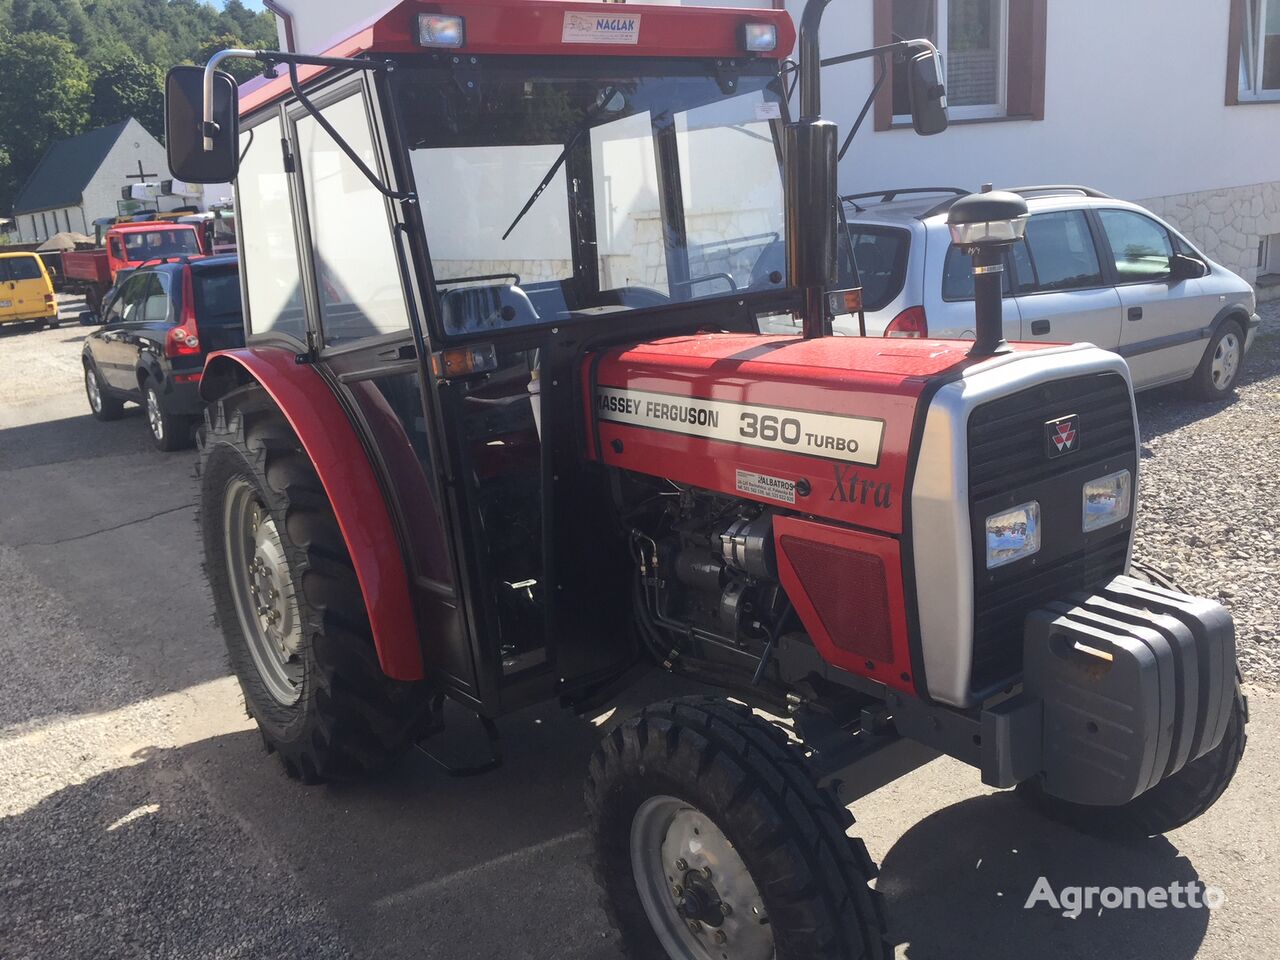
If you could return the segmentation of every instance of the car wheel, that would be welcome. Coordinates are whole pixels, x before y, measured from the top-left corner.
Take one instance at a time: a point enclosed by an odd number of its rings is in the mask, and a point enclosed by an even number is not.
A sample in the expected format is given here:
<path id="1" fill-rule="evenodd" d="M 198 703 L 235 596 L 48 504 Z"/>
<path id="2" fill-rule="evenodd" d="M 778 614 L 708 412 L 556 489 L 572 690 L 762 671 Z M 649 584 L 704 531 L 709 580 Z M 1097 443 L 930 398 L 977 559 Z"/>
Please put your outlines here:
<path id="1" fill-rule="evenodd" d="M 84 366 L 86 393 L 93 416 L 100 421 L 108 421 L 117 419 L 123 414 L 123 402 L 108 393 L 97 372 L 96 368 L 92 363 L 86 362 Z"/>
<path id="2" fill-rule="evenodd" d="M 603 904 L 620 937 L 620 948 L 634 960 L 772 960 L 880 960 L 894 955 L 886 939 L 880 894 L 869 886 L 877 872 L 863 842 L 846 834 L 854 819 L 829 790 L 815 786 L 798 745 L 746 708 L 716 698 L 690 697 L 653 704 L 606 735 L 592 758 L 585 791 L 596 880 L 605 895 Z"/>
<path id="3" fill-rule="evenodd" d="M 43 331 L 47 325 L 47 321 L 42 319 L 34 321 L 33 326 L 34 331 L 37 332 Z"/>
<path id="4" fill-rule="evenodd" d="M 381 670 L 362 591 L 330 502 L 306 452 L 280 412 L 257 385 L 235 389 L 210 409 L 200 433 L 200 524 L 205 562 L 218 622 L 250 716 L 257 721 L 266 750 L 277 753 L 288 775 L 309 784 L 331 779 L 354 779 L 386 769 L 411 746 L 430 708 L 430 689 L 426 684 L 392 680 Z"/>
<path id="5" fill-rule="evenodd" d="M 1193 390 L 1202 400 L 1211 401 L 1224 399 L 1233 391 L 1238 381 L 1243 364 L 1245 335 L 1237 320 L 1228 320 L 1221 325 L 1217 333 L 1212 337 L 1200 364 L 1192 379 Z"/>
<path id="6" fill-rule="evenodd" d="M 143 383 L 143 405 L 152 440 L 157 449 L 164 452 L 170 452 L 189 446 L 191 442 L 191 425 L 188 419 L 170 413 L 166 410 L 162 399 L 153 383 L 148 380 Z"/>

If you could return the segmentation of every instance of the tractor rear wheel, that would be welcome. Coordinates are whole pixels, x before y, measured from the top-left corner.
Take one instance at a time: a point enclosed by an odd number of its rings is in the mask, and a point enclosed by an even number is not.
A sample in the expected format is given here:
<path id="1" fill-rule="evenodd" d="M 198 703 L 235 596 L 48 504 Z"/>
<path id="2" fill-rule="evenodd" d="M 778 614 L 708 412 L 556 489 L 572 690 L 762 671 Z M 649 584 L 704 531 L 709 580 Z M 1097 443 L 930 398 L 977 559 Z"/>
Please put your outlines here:
<path id="1" fill-rule="evenodd" d="M 814 785 L 799 750 L 782 731 L 743 708 L 715 698 L 691 697 L 655 704 L 609 733 L 593 756 L 585 788 L 597 881 L 604 894 L 604 908 L 621 936 L 621 947 L 636 960 L 875 960 L 892 956 L 878 893 L 867 886 L 877 873 L 863 842 L 845 834 L 854 819 L 831 793 Z"/>
<path id="2" fill-rule="evenodd" d="M 1099 807 L 1068 802 L 1047 794 L 1039 777 L 1019 784 L 1017 794 L 1045 816 L 1086 833 L 1113 839 L 1130 840 L 1165 834 L 1192 821 L 1206 812 L 1221 797 L 1234 777 L 1247 742 L 1248 707 L 1237 671 L 1232 712 L 1222 740 L 1216 747 L 1128 803 L 1117 807 Z M 1129 572 L 1132 577 L 1171 590 L 1179 589 L 1169 577 L 1159 570 L 1134 561 Z"/>
<path id="3" fill-rule="evenodd" d="M 232 391 L 209 410 L 199 438 L 201 486 L 200 521 L 208 576 L 218 621 L 250 715 L 257 721 L 267 750 L 278 753 L 288 775 L 306 782 L 355 778 L 387 768 L 409 747 L 430 700 L 425 685 L 394 681 L 381 672 L 362 593 L 329 500 L 306 453 L 278 409 L 259 387 L 249 386 Z"/>

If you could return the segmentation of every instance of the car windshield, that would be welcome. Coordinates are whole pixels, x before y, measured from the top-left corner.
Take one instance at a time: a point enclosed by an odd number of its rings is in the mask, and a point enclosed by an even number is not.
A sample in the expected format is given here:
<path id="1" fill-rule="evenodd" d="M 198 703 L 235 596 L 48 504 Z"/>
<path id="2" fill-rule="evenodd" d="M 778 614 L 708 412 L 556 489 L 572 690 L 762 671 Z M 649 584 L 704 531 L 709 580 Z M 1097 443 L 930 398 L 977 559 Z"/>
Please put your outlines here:
<path id="1" fill-rule="evenodd" d="M 786 283 L 771 254 L 785 245 L 783 190 L 779 146 L 784 107 L 775 64 L 749 64 L 736 76 L 708 74 L 702 64 L 640 60 L 597 68 L 532 59 L 517 65 L 483 65 L 477 92 L 468 92 L 453 72 L 427 69 L 400 70 L 399 104 L 424 220 L 446 333 L 462 334 L 782 288 Z"/>
<path id="2" fill-rule="evenodd" d="M 128 260 L 132 262 L 164 257 L 194 255 L 200 253 L 195 231 L 185 230 L 162 230 L 128 233 L 124 237 Z"/>

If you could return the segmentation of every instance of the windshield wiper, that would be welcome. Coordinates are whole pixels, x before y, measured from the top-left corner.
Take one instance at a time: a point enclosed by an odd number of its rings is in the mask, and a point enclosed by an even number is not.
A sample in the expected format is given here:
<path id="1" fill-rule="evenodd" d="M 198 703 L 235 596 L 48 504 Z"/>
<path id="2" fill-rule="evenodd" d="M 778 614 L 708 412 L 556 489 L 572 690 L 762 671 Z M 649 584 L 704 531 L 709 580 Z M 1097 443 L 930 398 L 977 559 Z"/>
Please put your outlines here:
<path id="1" fill-rule="evenodd" d="M 506 240 L 515 228 L 532 207 L 566 161 L 569 152 L 573 149 L 599 113 L 612 99 L 617 93 L 617 87 L 607 89 L 593 108 L 585 113 L 583 119 L 570 138 L 561 152 L 536 187 L 503 235 L 501 239 Z"/>

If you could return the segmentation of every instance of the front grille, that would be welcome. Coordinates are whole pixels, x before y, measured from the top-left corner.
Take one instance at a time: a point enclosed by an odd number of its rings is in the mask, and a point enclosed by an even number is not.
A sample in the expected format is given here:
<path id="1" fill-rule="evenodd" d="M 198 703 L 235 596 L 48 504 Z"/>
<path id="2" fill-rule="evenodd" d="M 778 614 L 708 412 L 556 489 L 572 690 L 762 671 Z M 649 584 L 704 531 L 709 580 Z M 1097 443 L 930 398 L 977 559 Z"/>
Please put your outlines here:
<path id="1" fill-rule="evenodd" d="M 1133 416 L 1127 384 L 1118 374 L 1104 374 L 1051 382 L 984 404 L 973 411 L 969 424 L 969 483 L 971 500 L 977 502 L 1008 490 L 1019 488 L 1062 472 L 1120 457 L 1134 450 Z M 1045 457 L 1045 423 L 1070 414 L 1079 414 L 1081 442 L 1080 450 L 1056 461 Z"/>
<path id="2" fill-rule="evenodd" d="M 1046 383 L 975 408 L 968 426 L 970 513 L 974 529 L 975 597 L 971 687 L 977 695 L 1006 684 L 1021 674 L 1023 620 L 1032 609 L 1080 590 L 1091 590 L 1124 570 L 1132 520 L 1087 535 L 1079 528 L 1079 485 L 1099 474 L 1127 468 L 1136 476 L 1136 451 L 1132 408 L 1128 386 L 1120 375 L 1108 373 Z M 1041 501 L 1042 547 L 1033 564 L 1026 559 L 988 573 L 985 569 L 984 518 L 999 510 L 1032 499 Z M 1079 417 L 1080 446 L 1076 452 L 1054 460 L 1046 456 L 1045 424 L 1071 414 Z"/>

